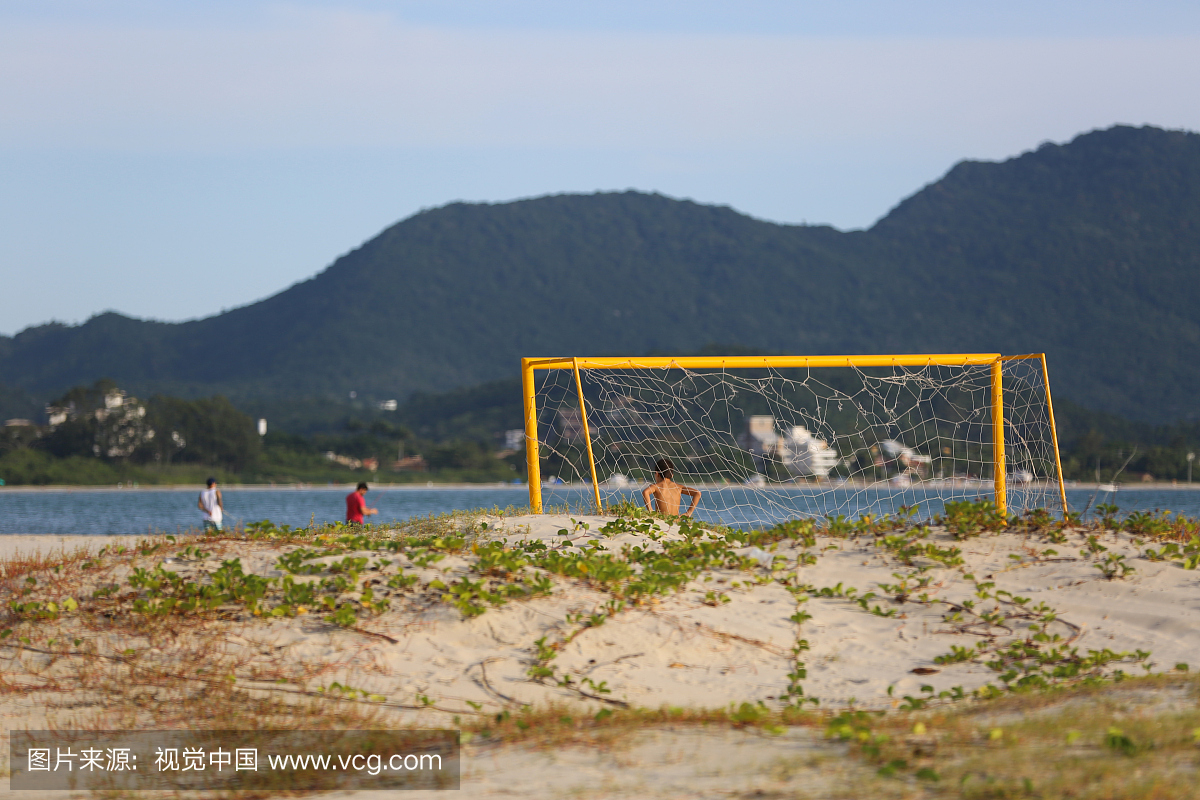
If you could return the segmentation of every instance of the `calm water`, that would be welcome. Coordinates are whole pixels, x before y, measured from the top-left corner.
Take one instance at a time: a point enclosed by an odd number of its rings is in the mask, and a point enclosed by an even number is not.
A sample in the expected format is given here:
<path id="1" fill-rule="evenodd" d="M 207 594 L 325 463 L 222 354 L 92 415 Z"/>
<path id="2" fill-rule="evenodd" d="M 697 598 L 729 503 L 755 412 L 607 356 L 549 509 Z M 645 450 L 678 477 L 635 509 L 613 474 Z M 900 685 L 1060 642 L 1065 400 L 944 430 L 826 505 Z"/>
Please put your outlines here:
<path id="1" fill-rule="evenodd" d="M 28 491 L 8 489 L 0 492 L 0 534 L 133 534 L 187 530 L 200 524 L 196 490 L 48 490 Z M 838 489 L 821 492 L 798 488 L 774 489 L 761 494 L 739 487 L 707 491 L 696 516 L 703 519 L 743 525 L 765 524 L 789 517 L 842 513 L 854 517 L 866 512 L 889 513 L 901 505 L 919 504 L 921 518 L 940 512 L 942 498 L 964 496 L 962 491 L 870 489 L 858 490 Z M 343 519 L 347 488 L 330 489 L 318 488 L 254 490 L 223 489 L 228 522 L 246 522 L 269 519 L 276 523 L 297 526 Z M 421 489 L 371 489 L 367 503 L 381 512 L 373 521 L 385 522 L 461 509 L 524 506 L 529 500 L 524 486 Z M 1123 511 L 1165 509 L 1200 518 L 1200 489 L 1196 490 L 1124 490 L 1112 495 L 1099 494 L 1094 502 L 1115 502 Z M 590 491 L 579 487 L 558 487 L 544 490 L 545 503 L 580 507 L 590 496 Z M 1068 500 L 1074 510 L 1083 509 L 1095 490 L 1068 489 Z M 604 492 L 609 500 L 635 497 L 635 489 Z M 1010 496 L 1010 504 L 1018 506 L 1018 499 Z"/>
<path id="2" fill-rule="evenodd" d="M 114 490 L 76 490 L 0 491 L 0 534 L 138 534 L 150 532 L 176 532 L 201 526 L 197 490 Z M 266 520 L 296 526 L 344 520 L 347 487 L 257 490 L 222 489 L 226 524 Z M 462 509 L 528 504 L 527 490 L 524 486 L 494 487 L 461 489 L 372 489 L 367 496 L 367 505 L 380 511 L 371 521 L 386 522 Z"/>

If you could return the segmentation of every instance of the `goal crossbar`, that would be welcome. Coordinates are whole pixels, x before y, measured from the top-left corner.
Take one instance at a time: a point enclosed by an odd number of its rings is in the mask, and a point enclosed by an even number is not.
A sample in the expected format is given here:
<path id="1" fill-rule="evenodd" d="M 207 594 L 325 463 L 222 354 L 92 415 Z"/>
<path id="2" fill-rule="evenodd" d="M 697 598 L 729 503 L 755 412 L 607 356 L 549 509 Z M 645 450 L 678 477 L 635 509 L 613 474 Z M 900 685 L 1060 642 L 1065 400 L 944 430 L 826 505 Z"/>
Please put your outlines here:
<path id="1" fill-rule="evenodd" d="M 642 369 L 663 368 L 708 369 L 858 367 L 915 366 L 937 365 L 948 366 L 989 365 L 1006 357 L 996 353 L 983 354 L 877 355 L 829 356 L 702 356 L 680 357 L 600 357 L 522 358 L 523 369 L 573 369 L 576 364 L 581 369 Z M 1019 356 L 1013 358 L 1025 358 L 1037 356 Z"/>
<path id="2" fill-rule="evenodd" d="M 536 370 L 572 370 L 578 394 L 582 427 L 586 441 L 594 500 L 598 509 L 602 506 L 587 421 L 587 413 L 579 370 L 662 369 L 776 369 L 791 368 L 965 366 L 989 366 L 991 370 L 991 405 L 993 448 L 993 484 L 995 505 L 1001 513 L 1007 513 L 1006 471 L 1004 433 L 1003 363 L 1008 361 L 1040 359 L 1058 484 L 1064 517 L 1068 511 L 1045 354 L 1026 354 L 1006 356 L 998 353 L 956 354 L 837 355 L 833 356 L 684 356 L 523 358 L 521 362 L 527 472 L 530 507 L 534 514 L 543 512 L 539 453 L 535 374 Z"/>

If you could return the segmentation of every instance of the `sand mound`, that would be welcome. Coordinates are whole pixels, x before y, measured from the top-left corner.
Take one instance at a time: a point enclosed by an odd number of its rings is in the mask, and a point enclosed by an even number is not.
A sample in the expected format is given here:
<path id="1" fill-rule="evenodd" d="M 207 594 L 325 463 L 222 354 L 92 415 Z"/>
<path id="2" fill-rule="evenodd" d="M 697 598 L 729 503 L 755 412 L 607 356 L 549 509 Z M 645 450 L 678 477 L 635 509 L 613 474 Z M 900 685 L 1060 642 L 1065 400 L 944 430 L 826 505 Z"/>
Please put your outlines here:
<path id="1" fill-rule="evenodd" d="M 931 526 L 900 520 L 793 522 L 768 531 L 744 532 L 648 518 L 463 515 L 389 530 L 251 531 L 248 537 L 222 539 L 15 537 L 0 540 L 0 586 L 9 598 L 0 627 L 1 707 L 8 730 L 25 728 L 458 726 L 460 721 L 558 707 L 586 719 L 606 709 L 816 708 L 908 708 L 1038 686 L 1182 669 L 1200 646 L 1199 543 L 1186 525 L 1158 524 L 1154 531 L 1064 528 L 1048 520 L 1000 523 L 983 508 L 966 508 L 962 517 Z M 802 759 L 806 747 L 837 758 L 838 746 L 797 729 L 770 745 L 756 745 L 753 732 L 714 731 L 692 741 L 648 731 L 638 741 L 637 759 L 676 759 L 679 775 L 656 787 L 683 786 L 709 764 L 696 754 L 733 748 Z M 481 790 L 523 760 L 558 774 L 545 757 L 529 752 L 503 769 L 487 767 L 490 751 L 469 749 L 463 779 Z M 599 781 L 612 757 L 598 751 L 583 759 Z M 717 770 L 710 775 L 723 792 L 747 772 Z M 574 792 L 579 783 L 559 780 L 558 791 Z"/>
<path id="2" fill-rule="evenodd" d="M 134 571 L 158 569 L 203 586 L 234 557 L 243 573 L 288 586 L 288 594 L 271 589 L 256 605 L 225 598 L 206 628 L 221 631 L 225 655 L 237 660 L 245 687 L 268 678 L 306 692 L 344 686 L 421 717 L 580 700 L 602 705 L 714 707 L 761 701 L 769 707 L 818 699 L 822 705 L 893 706 L 903 698 L 967 694 L 984 686 L 1176 667 L 1200 647 L 1198 575 L 1169 560 L 1153 561 L 1129 535 L 1089 531 L 980 533 L 956 540 L 945 528 L 893 527 L 829 532 L 798 524 L 764 538 L 651 521 L 590 517 L 475 518 L 459 536 L 403 541 L 325 538 L 316 546 L 228 540 L 197 556 L 205 543 L 172 542 L 144 556 L 120 557 L 79 577 L 77 614 L 67 615 L 57 594 L 59 611 L 36 626 L 43 639 L 89 638 L 99 652 L 123 653 L 150 638 L 112 624 L 114 614 L 137 617 L 136 602 L 156 602 Z M 34 651 L 12 653 L 35 676 Z M 118 587 L 106 598 L 88 599 L 97 587 Z M 11 614 L 6 626 L 20 625 L 21 614 Z M 67 663 L 46 655 L 62 673 Z"/>

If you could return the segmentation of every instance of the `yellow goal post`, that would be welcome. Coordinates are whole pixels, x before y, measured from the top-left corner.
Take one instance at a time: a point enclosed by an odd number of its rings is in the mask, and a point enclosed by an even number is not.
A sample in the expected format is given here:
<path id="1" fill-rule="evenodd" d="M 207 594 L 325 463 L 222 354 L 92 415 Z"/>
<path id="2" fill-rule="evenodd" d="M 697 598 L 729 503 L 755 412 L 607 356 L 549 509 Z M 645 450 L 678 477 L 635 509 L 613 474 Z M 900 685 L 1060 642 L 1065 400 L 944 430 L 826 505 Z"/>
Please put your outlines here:
<path id="1" fill-rule="evenodd" d="M 1068 509 L 1045 355 L 1041 353 L 1006 356 L 998 353 L 954 354 L 779 356 L 594 357 L 523 358 L 521 362 L 527 474 L 530 509 L 535 513 L 543 513 L 542 480 L 540 464 L 536 372 L 548 370 L 569 370 L 579 406 L 579 420 L 585 445 L 593 500 L 597 509 L 603 508 L 580 371 L 597 370 L 759 370 L 845 368 L 862 369 L 880 367 L 990 367 L 990 402 L 993 486 L 995 504 L 1002 514 L 1008 511 L 1006 477 L 1004 381 L 1004 365 L 1008 362 L 1036 360 L 1040 366 L 1059 497 L 1065 518 Z"/>

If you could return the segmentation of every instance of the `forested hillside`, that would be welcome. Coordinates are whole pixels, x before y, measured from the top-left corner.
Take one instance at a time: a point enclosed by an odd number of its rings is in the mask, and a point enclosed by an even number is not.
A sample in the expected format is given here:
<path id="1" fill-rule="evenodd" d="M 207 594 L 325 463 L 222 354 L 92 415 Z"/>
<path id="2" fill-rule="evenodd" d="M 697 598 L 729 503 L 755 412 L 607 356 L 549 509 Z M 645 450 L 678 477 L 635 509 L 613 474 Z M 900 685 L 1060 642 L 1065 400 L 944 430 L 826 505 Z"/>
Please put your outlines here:
<path id="1" fill-rule="evenodd" d="M 75 327 L 50 323 L 0 341 L 0 400 L 27 408 L 73 386 L 108 377 L 144 397 L 157 392 L 193 397 L 222 393 L 246 410 L 325 408 L 357 391 L 359 402 L 465 387 L 514 376 L 524 355 L 689 352 L 716 341 L 772 351 L 815 354 L 849 352 L 1047 351 L 1057 394 L 1084 406 L 1155 424 L 1195 419 L 1200 409 L 1200 134 L 1116 126 L 998 163 L 964 162 L 905 201 L 866 232 L 772 224 L 730 210 L 640 193 L 553 196 L 504 204 L 455 204 L 414 215 L 339 259 L 318 275 L 264 301 L 207 319 L 177 324 L 139 321 L 108 313 Z"/>

